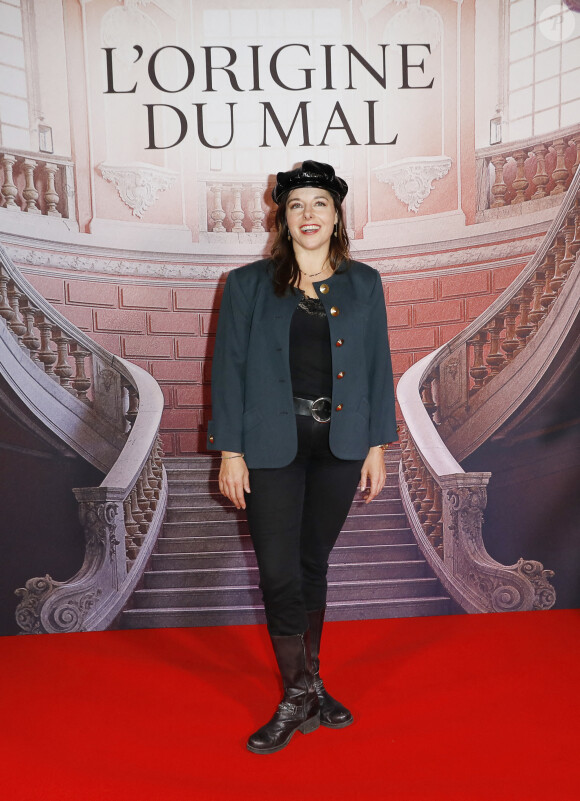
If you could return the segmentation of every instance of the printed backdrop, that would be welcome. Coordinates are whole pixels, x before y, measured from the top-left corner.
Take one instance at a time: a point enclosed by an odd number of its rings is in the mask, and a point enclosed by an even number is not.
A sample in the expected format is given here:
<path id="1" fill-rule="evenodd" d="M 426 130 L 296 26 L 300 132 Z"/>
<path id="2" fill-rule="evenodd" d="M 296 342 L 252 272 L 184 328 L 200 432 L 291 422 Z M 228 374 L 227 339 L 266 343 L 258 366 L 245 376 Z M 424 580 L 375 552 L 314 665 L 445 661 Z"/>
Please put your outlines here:
<path id="1" fill-rule="evenodd" d="M 450 340 L 489 306 L 520 272 L 540 245 L 563 197 L 554 187 L 568 185 L 580 147 L 580 16 L 574 2 L 541 0 L 309 0 L 259 2 L 212 0 L 0 0 L 0 152 L 3 178 L 0 238 L 12 260 L 48 301 L 98 343 L 147 369 L 159 382 L 166 400 L 161 432 L 167 456 L 191 456 L 203 451 L 210 406 L 211 354 L 221 288 L 228 270 L 267 254 L 274 224 L 270 193 L 277 171 L 289 169 L 307 158 L 330 162 L 351 187 L 344 205 L 353 254 L 383 274 L 396 379 L 421 358 Z M 574 385 L 576 372 L 571 367 L 568 381 L 525 446 L 502 448 L 489 441 L 470 457 L 469 470 L 497 470 L 486 521 L 486 544 L 493 556 L 508 565 L 524 554 L 556 571 L 557 606 L 577 606 L 580 557 L 575 486 L 579 473 Z M 27 525 L 21 504 L 33 505 L 40 478 L 6 498 L 1 546 L 11 553 L 1 572 L 3 632 L 14 633 L 14 590 L 32 576 L 60 569 L 65 579 L 80 556 L 60 557 L 50 529 L 42 533 L 45 562 L 34 546 L 24 554 L 13 544 Z M 2 476 L 11 476 L 17 449 L 2 435 Z M 39 197 L 30 209 L 30 183 Z"/>

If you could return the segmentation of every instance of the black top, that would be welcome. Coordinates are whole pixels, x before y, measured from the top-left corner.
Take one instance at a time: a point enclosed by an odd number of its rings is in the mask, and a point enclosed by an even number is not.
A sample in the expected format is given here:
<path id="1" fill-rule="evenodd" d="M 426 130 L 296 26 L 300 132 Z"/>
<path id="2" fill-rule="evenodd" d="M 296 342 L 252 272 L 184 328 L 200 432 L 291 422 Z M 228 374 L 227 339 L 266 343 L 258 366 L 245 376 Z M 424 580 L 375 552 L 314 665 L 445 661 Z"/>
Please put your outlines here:
<path id="1" fill-rule="evenodd" d="M 319 298 L 311 298 L 305 295 L 300 301 L 292 317 L 290 331 L 290 365 L 293 395 L 313 400 L 323 396 L 332 397 L 332 362 L 329 324 L 323 304 Z"/>

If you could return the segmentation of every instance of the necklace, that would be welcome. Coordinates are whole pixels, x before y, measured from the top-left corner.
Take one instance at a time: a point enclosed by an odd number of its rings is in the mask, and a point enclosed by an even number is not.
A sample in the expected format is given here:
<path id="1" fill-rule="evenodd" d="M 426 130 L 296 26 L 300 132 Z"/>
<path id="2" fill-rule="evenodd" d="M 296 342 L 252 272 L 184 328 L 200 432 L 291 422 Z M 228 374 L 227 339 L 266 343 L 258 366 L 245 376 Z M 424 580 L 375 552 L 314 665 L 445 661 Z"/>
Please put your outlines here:
<path id="1" fill-rule="evenodd" d="M 328 269 L 328 266 L 325 266 L 322 270 L 316 273 L 312 274 L 310 274 L 304 271 L 299 268 L 301 274 L 302 274 L 310 278 L 312 278 L 322 274 Z"/>

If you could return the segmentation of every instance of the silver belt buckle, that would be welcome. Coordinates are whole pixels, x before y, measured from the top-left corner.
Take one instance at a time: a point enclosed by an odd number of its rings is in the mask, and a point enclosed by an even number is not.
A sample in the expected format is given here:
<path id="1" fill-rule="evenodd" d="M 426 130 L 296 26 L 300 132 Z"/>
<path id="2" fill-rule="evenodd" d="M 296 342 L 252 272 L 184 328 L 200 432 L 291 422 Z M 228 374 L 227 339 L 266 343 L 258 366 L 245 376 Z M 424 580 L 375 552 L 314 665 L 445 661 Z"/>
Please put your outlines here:
<path id="1" fill-rule="evenodd" d="M 311 413 L 316 422 L 325 423 L 330 422 L 331 416 L 331 399 L 327 397 L 321 397 L 312 402 Z"/>

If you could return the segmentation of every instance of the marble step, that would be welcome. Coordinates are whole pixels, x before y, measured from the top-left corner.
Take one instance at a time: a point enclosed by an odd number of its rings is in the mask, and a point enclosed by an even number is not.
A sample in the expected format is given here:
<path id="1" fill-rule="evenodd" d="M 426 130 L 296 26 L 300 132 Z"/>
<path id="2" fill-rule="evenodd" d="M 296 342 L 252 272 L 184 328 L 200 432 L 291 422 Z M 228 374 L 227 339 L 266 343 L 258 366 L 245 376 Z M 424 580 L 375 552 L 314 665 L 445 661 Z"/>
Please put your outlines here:
<path id="1" fill-rule="evenodd" d="M 171 589 L 140 589 L 133 594 L 133 608 L 149 608 L 153 609 L 215 607 L 234 605 L 239 606 L 258 605 L 262 598 L 261 591 L 257 585 L 234 585 Z M 433 597 L 438 593 L 438 582 L 436 578 L 421 578 L 417 579 L 373 579 L 341 581 L 328 581 L 328 602 L 336 601 L 377 600 L 383 599 Z"/>
<path id="2" fill-rule="evenodd" d="M 217 625 L 237 625 L 265 623 L 265 616 L 261 605 L 249 605 L 244 607 L 226 606 L 211 608 L 205 607 L 182 609 L 178 608 L 164 609 L 129 609 L 124 612 L 122 623 L 125 629 L 142 628 L 212 626 Z M 326 620 L 359 620 L 441 615 L 450 614 L 454 612 L 450 599 L 445 596 L 435 596 L 422 598 L 403 598 L 384 600 L 348 601 L 332 602 L 327 605 Z"/>
<path id="3" fill-rule="evenodd" d="M 169 570 L 190 569 L 194 567 L 242 567 L 255 564 L 255 556 L 252 550 L 248 549 L 244 550 L 240 549 L 235 551 L 219 552 L 203 552 L 195 554 L 182 553 L 164 554 L 152 554 L 151 559 L 151 570 Z M 367 562 L 376 559 L 380 561 L 400 561 L 415 560 L 419 558 L 419 552 L 417 544 L 394 544 L 392 545 L 379 545 L 335 546 L 329 560 L 329 564 Z"/>
<path id="4" fill-rule="evenodd" d="M 229 586 L 253 584 L 258 584 L 258 569 L 256 564 L 239 567 L 207 567 L 172 570 L 152 570 L 145 573 L 143 579 L 143 587 L 151 589 L 171 589 L 176 588 L 218 586 L 224 584 Z M 380 561 L 334 564 L 330 566 L 328 574 L 329 581 L 400 578 L 421 578 L 428 575 L 427 562 L 422 559 L 401 561 Z"/>
<path id="5" fill-rule="evenodd" d="M 240 550 L 252 550 L 252 544 L 250 535 L 237 533 L 228 535 L 207 535 L 180 537 L 170 537 L 166 536 L 159 538 L 157 543 L 156 554 L 187 553 L 195 554 L 210 551 L 226 552 Z M 343 531 L 339 537 L 336 545 L 355 547 L 359 545 L 406 544 L 413 544 L 414 542 L 410 529 L 373 530 Z"/>

